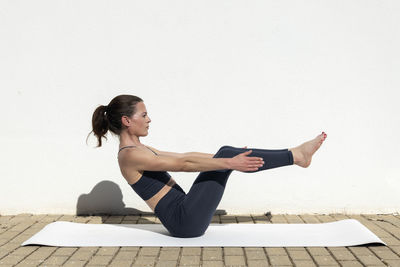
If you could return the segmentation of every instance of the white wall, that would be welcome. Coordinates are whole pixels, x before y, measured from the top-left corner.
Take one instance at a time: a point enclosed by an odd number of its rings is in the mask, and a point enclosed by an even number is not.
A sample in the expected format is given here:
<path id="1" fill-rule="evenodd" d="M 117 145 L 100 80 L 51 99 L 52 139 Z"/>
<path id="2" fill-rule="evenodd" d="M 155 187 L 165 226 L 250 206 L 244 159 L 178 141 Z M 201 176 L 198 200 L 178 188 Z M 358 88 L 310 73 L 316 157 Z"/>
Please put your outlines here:
<path id="1" fill-rule="evenodd" d="M 327 140 L 315 155 L 309 168 L 290 166 L 254 173 L 233 172 L 228 182 L 224 196 L 218 208 L 232 214 L 273 212 L 278 213 L 391 213 L 400 211 L 399 123 L 400 47 L 399 17 L 400 5 L 398 1 L 187 1 L 28 1 L 0 1 L 0 72 L 1 104 L 0 214 L 37 213 L 75 214 L 77 208 L 102 209 L 108 212 L 135 211 L 151 212 L 150 208 L 138 197 L 121 176 L 117 161 L 118 139 L 110 135 L 103 147 L 94 149 L 96 141 L 92 135 L 88 146 L 85 142 L 91 127 L 91 117 L 95 108 L 120 94 L 133 94 L 143 98 L 152 120 L 149 135 L 140 141 L 157 149 L 179 152 L 195 151 L 213 153 L 222 145 L 243 146 L 272 149 L 295 147 L 324 131 L 328 134 Z M 170 173 L 187 192 L 198 173 Z"/>

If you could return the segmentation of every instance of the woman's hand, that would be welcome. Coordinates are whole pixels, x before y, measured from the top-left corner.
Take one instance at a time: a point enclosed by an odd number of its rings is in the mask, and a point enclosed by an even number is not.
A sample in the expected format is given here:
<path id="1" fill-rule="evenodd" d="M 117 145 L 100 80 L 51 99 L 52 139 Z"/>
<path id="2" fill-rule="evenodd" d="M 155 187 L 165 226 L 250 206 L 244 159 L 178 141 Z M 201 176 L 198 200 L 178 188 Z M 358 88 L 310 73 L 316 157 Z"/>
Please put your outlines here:
<path id="1" fill-rule="evenodd" d="M 253 150 L 249 150 L 239 154 L 236 156 L 230 159 L 230 161 L 231 169 L 244 172 L 247 171 L 256 171 L 261 167 L 265 164 L 264 163 L 263 158 L 257 157 L 250 157 L 246 156 L 249 155 L 252 151 Z"/>

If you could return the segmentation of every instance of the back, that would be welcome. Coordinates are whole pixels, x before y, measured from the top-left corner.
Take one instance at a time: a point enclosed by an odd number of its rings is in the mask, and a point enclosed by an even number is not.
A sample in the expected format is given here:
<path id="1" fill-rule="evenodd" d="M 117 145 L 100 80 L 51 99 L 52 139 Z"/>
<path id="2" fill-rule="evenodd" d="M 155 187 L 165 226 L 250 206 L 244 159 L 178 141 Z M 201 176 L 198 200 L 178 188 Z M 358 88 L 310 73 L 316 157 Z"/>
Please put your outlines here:
<path id="1" fill-rule="evenodd" d="M 132 188 L 143 200 L 147 201 L 159 192 L 166 184 L 185 194 L 184 190 L 177 184 L 175 182 L 167 171 L 151 171 L 145 170 L 142 172 L 137 172 L 142 174 L 136 178 L 134 182 L 130 183 L 128 178 L 124 176 L 128 181 L 128 182 Z M 134 147 L 135 146 L 128 146 L 120 148 L 119 153 L 122 149 Z M 150 150 L 156 155 L 153 156 L 158 157 L 156 153 L 148 148 Z M 145 152 L 141 154 L 146 154 Z"/>

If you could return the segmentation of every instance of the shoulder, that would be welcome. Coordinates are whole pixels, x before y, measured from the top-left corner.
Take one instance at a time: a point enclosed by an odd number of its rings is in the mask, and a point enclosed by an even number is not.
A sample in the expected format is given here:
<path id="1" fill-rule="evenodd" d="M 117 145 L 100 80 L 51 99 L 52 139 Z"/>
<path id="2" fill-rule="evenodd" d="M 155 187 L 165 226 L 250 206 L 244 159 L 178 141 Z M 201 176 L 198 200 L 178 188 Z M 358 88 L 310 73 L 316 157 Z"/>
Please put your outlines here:
<path id="1" fill-rule="evenodd" d="M 148 145 L 144 145 L 149 148 L 158 154 L 161 154 L 163 152 L 151 146 Z"/>
<path id="2" fill-rule="evenodd" d="M 118 159 L 119 163 L 124 164 L 129 163 L 133 163 L 142 159 L 144 159 L 144 160 L 153 155 L 153 153 L 145 147 L 131 147 L 121 150 L 118 154 Z"/>

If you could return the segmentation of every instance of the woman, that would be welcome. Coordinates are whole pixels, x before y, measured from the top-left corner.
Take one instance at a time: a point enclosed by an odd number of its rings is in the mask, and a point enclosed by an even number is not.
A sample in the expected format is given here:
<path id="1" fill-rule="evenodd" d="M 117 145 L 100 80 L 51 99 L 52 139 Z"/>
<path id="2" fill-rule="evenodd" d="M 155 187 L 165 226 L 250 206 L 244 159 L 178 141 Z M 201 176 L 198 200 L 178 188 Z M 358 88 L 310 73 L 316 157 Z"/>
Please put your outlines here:
<path id="1" fill-rule="evenodd" d="M 227 180 L 233 170 L 249 173 L 295 164 L 305 168 L 310 165 L 312 156 L 318 149 L 327 136 L 324 132 L 311 140 L 291 149 L 271 150 L 253 148 L 249 149 L 227 146 L 223 146 L 214 154 L 193 152 L 189 153 L 177 153 L 161 151 L 155 148 L 142 144 L 138 138 L 148 135 L 150 119 L 147 113 L 146 106 L 141 98 L 131 95 L 120 95 L 111 100 L 108 106 L 99 106 L 94 112 L 92 119 L 93 132 L 97 136 L 99 148 L 102 143 L 102 138 L 109 130 L 114 134 L 119 136 L 120 143 L 118 155 L 118 161 L 122 175 L 137 194 L 146 202 L 173 237 L 197 237 L 204 234 L 223 195 Z M 200 172 L 187 194 L 174 180 L 167 171 L 178 172 Z"/>

